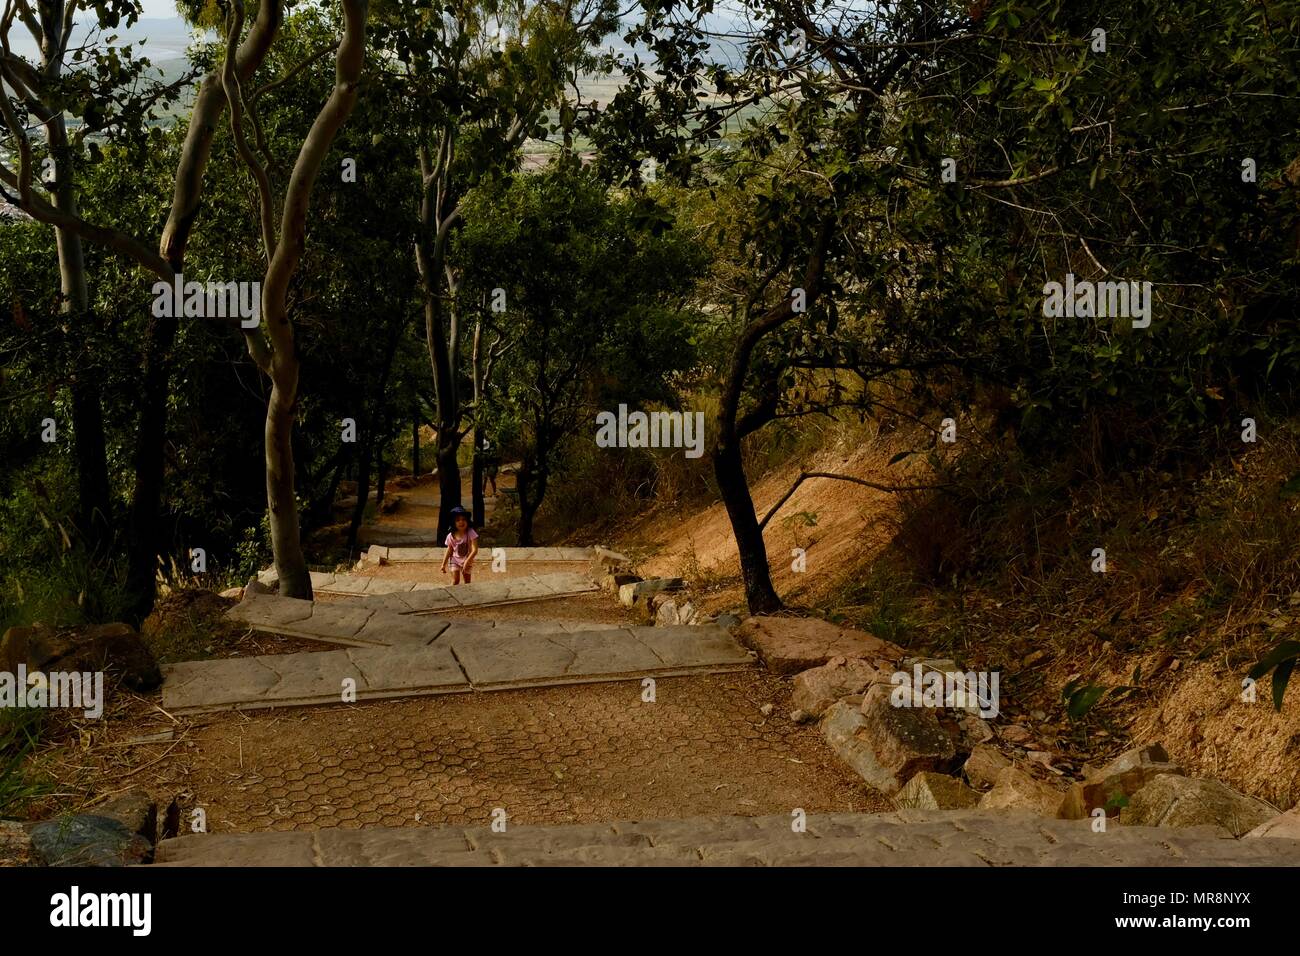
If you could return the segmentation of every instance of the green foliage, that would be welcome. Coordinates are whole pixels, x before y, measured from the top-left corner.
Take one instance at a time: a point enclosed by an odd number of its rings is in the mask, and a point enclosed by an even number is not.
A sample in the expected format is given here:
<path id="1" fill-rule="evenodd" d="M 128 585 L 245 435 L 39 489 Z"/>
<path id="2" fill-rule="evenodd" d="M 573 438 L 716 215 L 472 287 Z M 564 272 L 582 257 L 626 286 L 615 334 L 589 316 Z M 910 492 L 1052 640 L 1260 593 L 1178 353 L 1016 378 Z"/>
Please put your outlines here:
<path id="1" fill-rule="evenodd" d="M 1296 666 L 1300 661 L 1300 640 L 1284 640 L 1250 670 L 1247 676 L 1253 680 L 1258 680 L 1271 671 L 1272 701 L 1276 710 L 1280 711 L 1289 681 Z"/>
<path id="2" fill-rule="evenodd" d="M 33 773 L 29 762 L 37 747 L 44 714 L 40 710 L 18 709 L 14 710 L 0 710 L 0 819 L 18 818 L 26 802 L 51 790 L 49 782 Z"/>

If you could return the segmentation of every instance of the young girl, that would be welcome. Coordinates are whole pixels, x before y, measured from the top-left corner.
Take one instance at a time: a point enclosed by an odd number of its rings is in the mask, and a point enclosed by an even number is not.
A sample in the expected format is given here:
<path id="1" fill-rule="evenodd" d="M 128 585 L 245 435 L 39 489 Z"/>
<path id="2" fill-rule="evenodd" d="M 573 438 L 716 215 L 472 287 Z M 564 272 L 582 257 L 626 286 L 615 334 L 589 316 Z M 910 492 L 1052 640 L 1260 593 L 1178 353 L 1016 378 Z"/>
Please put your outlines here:
<path id="1" fill-rule="evenodd" d="M 460 506 L 451 508 L 450 514 L 453 530 L 447 534 L 445 542 L 447 549 L 441 568 L 441 573 L 447 573 L 449 560 L 453 571 L 453 584 L 460 584 L 463 576 L 464 583 L 470 583 L 473 564 L 478 552 L 477 540 L 478 536 L 470 524 L 470 513 Z"/>

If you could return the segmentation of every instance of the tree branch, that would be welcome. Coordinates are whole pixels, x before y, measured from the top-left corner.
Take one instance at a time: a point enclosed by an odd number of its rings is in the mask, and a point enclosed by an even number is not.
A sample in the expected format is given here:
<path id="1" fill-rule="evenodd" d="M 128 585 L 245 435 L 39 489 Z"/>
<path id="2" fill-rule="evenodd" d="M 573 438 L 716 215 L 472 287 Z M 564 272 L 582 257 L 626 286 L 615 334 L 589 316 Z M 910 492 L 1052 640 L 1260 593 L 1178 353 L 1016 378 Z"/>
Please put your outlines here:
<path id="1" fill-rule="evenodd" d="M 775 504 L 759 524 L 759 531 L 763 530 L 775 514 L 793 495 L 799 486 L 806 480 L 812 478 L 822 478 L 846 481 L 884 492 L 894 493 L 925 490 L 940 490 L 949 486 L 944 485 L 888 486 L 855 477 L 822 472 L 803 472 L 787 492 Z"/>

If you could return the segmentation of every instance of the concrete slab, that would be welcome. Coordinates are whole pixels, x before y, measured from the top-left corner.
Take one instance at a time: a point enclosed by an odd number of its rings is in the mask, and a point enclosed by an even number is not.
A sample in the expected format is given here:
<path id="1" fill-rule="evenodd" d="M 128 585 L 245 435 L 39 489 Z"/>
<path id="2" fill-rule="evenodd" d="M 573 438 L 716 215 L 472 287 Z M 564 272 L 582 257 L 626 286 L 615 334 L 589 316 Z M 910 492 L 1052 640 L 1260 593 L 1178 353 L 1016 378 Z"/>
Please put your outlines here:
<path id="1" fill-rule="evenodd" d="M 163 704 L 173 714 L 344 702 L 344 679 L 353 680 L 358 700 L 615 680 L 728 671 L 750 666 L 750 656 L 718 628 L 709 626 L 682 628 L 611 628 L 569 632 L 475 622 L 441 623 L 446 631 L 432 644 L 411 642 L 329 651 L 181 663 L 164 667 Z"/>
<path id="2" fill-rule="evenodd" d="M 734 670 L 751 665 L 751 657 L 720 629 L 701 627 L 673 629 L 698 633 L 693 641 L 686 635 L 663 635 L 668 629 L 640 627 L 601 631 L 584 631 L 571 633 L 491 634 L 459 634 L 451 631 L 445 638 L 474 687 L 481 690 L 602 681 L 624 677 L 631 678 Z"/>
<path id="3" fill-rule="evenodd" d="M 433 642 L 446 628 L 449 622 L 434 618 L 419 618 L 387 612 L 349 602 L 316 603 L 271 595 L 251 595 L 227 613 L 228 618 L 263 632 L 358 647 L 404 645 L 423 646 Z"/>
<path id="4" fill-rule="evenodd" d="M 401 593 L 382 595 L 363 595 L 356 602 L 374 608 L 408 614 L 425 614 L 465 607 L 478 607 L 546 600 L 599 590 L 597 585 L 586 573 L 558 572 L 552 574 L 536 575 L 499 581 L 485 581 L 446 588 L 432 587 Z"/>
<path id="5" fill-rule="evenodd" d="M 353 680 L 357 701 L 471 691 L 470 686 L 447 644 L 421 647 L 350 648 L 332 651 L 180 663 L 164 667 L 163 706 L 172 713 L 196 713 L 344 702 L 344 680 Z"/>

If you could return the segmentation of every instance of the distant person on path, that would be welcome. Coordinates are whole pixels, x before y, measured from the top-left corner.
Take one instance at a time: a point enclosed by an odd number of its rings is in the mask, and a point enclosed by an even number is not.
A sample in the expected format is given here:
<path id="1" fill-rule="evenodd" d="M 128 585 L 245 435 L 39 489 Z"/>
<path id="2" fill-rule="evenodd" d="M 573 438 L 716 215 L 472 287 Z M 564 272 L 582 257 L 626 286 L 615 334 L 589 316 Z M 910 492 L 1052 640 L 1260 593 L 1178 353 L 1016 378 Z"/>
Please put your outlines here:
<path id="1" fill-rule="evenodd" d="M 452 529 L 445 538 L 447 549 L 442 562 L 441 573 L 447 573 L 449 561 L 453 572 L 453 583 L 457 585 L 461 583 L 463 577 L 464 583 L 470 583 L 473 564 L 478 552 L 477 540 L 478 535 L 471 526 L 470 513 L 460 506 L 455 506 L 450 511 Z"/>

